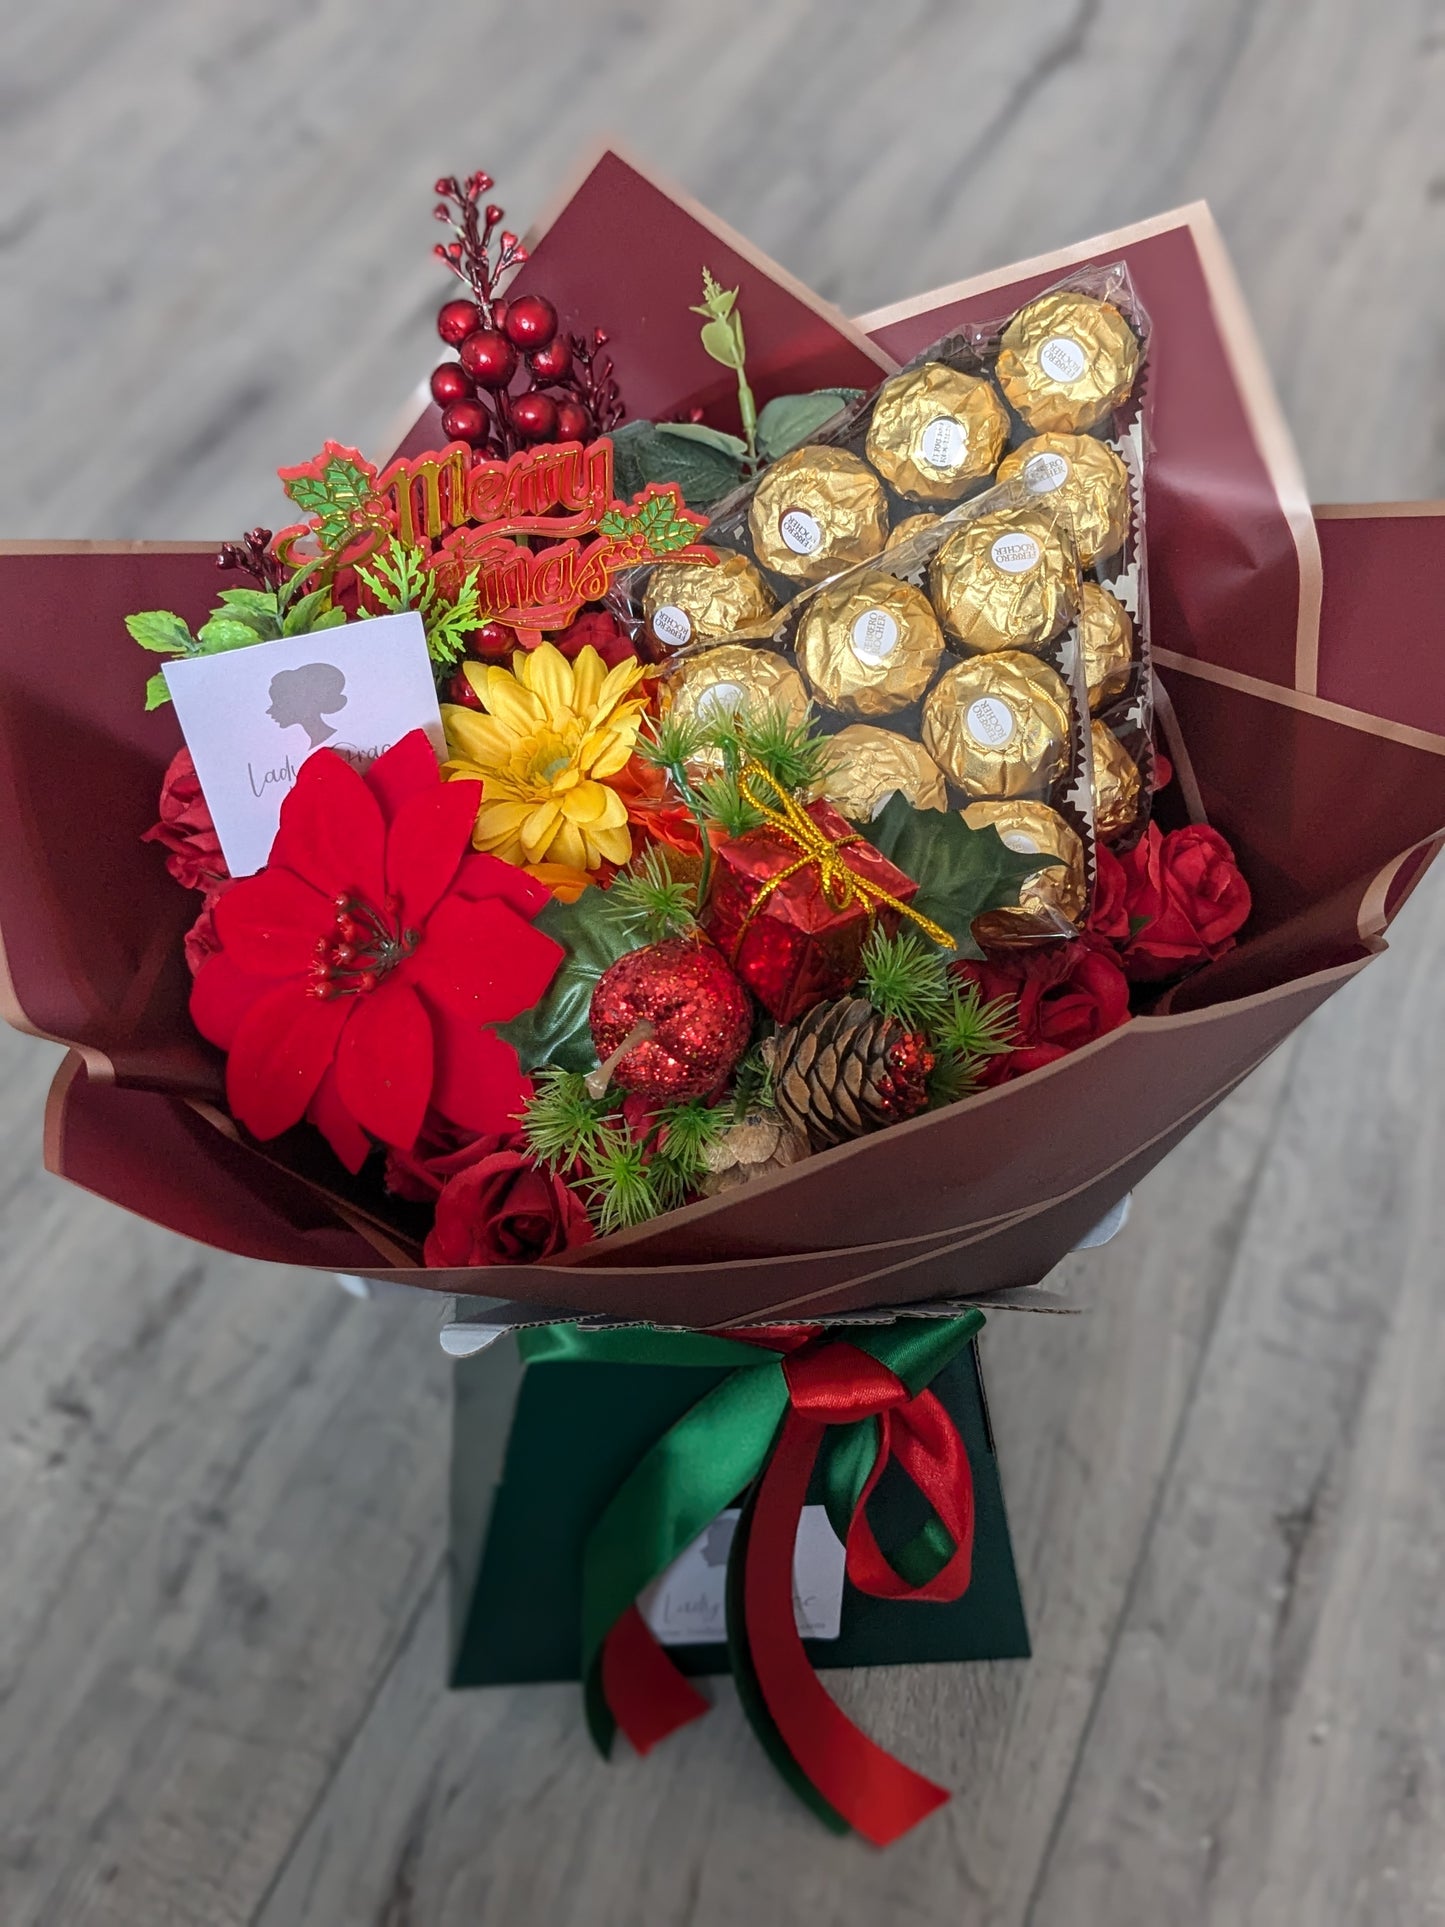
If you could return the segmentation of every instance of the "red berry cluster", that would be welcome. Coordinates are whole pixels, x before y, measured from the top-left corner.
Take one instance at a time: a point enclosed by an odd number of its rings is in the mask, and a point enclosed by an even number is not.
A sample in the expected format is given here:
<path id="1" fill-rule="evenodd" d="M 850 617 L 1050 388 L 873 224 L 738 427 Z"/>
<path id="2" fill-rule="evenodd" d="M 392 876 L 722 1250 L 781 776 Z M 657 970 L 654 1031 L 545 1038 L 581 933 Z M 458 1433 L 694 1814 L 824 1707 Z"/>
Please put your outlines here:
<path id="1" fill-rule="evenodd" d="M 556 307 L 541 294 L 525 294 L 509 302 L 497 291 L 507 276 L 528 258 L 515 233 L 498 229 L 505 210 L 494 204 L 478 205 L 494 184 L 490 176 L 478 171 L 462 183 L 453 176 L 436 181 L 435 217 L 453 226 L 454 240 L 434 250 L 469 289 L 472 297 L 449 300 L 439 309 L 437 327 L 442 340 L 457 350 L 458 359 L 441 363 L 430 377 L 431 394 L 443 411 L 442 428 L 447 437 L 505 457 L 527 442 L 588 441 L 616 425 L 623 412 L 609 358 L 599 355 L 607 336 L 595 329 L 590 338 L 559 333 Z M 513 388 L 520 369 L 526 385 Z"/>

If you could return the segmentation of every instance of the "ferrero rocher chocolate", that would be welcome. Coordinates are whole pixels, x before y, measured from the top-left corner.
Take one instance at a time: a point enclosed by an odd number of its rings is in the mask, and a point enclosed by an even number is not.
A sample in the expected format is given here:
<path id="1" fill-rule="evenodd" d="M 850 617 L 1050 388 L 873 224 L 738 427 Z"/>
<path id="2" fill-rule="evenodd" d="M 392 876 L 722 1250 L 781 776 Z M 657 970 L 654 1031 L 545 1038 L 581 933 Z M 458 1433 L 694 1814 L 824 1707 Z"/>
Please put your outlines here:
<path id="1" fill-rule="evenodd" d="M 845 727 L 830 739 L 831 762 L 820 791 L 850 822 L 867 823 L 877 816 L 892 795 L 900 793 L 913 808 L 943 810 L 948 806 L 944 776 L 920 744 L 896 732 L 861 722 Z"/>
<path id="2" fill-rule="evenodd" d="M 1099 839 L 1106 842 L 1119 838 L 1134 826 L 1139 814 L 1141 787 L 1140 771 L 1120 741 L 1101 722 L 1091 724 L 1093 772 L 1093 793 L 1095 832 Z"/>
<path id="3" fill-rule="evenodd" d="M 859 457 L 839 448 L 810 443 L 782 457 L 767 470 L 755 490 L 749 512 L 749 527 L 756 555 L 762 566 L 801 584 L 818 583 L 846 567 L 870 559 L 882 550 L 889 530 L 885 492 L 875 472 Z"/>
<path id="4" fill-rule="evenodd" d="M 973 934 L 981 944 L 1003 945 L 1061 932 L 1078 925 L 1086 906 L 1087 890 L 1084 850 L 1079 836 L 1058 812 L 1043 803 L 1023 800 L 973 802 L 961 814 L 972 829 L 995 828 L 1005 845 L 1015 852 L 1043 857 L 1043 866 L 1020 885 L 1018 906 L 989 912 L 973 921 Z"/>
<path id="5" fill-rule="evenodd" d="M 780 710 L 791 721 L 801 721 L 809 708 L 807 694 L 798 672 L 781 655 L 740 644 L 723 644 L 679 659 L 669 680 L 671 714 L 708 724 L 740 709 L 753 714 L 772 707 Z"/>
<path id="6" fill-rule="evenodd" d="M 1123 542 L 1129 523 L 1128 473 L 1123 460 L 1110 446 L 1093 436 L 1050 433 L 1038 435 L 1007 455 L 999 466 L 997 478 L 1000 484 L 1019 477 L 1032 494 L 1046 498 L 1047 506 L 1058 513 L 1070 529 L 1080 567 L 1087 568 L 1115 553 Z"/>
<path id="7" fill-rule="evenodd" d="M 973 797 L 1010 798 L 1043 790 L 1065 771 L 1070 709 L 1065 684 L 1050 666 L 1017 651 L 999 651 L 959 663 L 943 675 L 925 699 L 922 722 L 923 745 L 950 780 Z"/>
<path id="8" fill-rule="evenodd" d="M 973 485 L 992 475 L 1007 440 L 1008 416 L 991 381 L 938 362 L 928 362 L 892 377 L 881 386 L 874 403 L 865 448 L 867 459 L 896 492 L 912 500 L 945 506 L 960 500 Z"/>
<path id="9" fill-rule="evenodd" d="M 1080 656 L 1091 712 L 1098 713 L 1126 691 L 1134 655 L 1133 625 L 1128 612 L 1115 596 L 1095 582 L 1082 584 L 1077 629 Z"/>
<path id="10" fill-rule="evenodd" d="M 740 553 L 722 553 L 715 564 L 696 561 L 661 563 L 652 572 L 644 592 L 643 612 L 646 625 L 657 640 L 673 650 L 695 644 L 724 641 L 738 633 L 765 622 L 776 610 L 776 598 L 751 560 Z"/>
<path id="11" fill-rule="evenodd" d="M 1063 290 L 1041 295 L 1019 311 L 1003 332 L 996 367 L 997 378 L 1007 400 L 1034 431 L 1081 432 L 1096 426 L 1129 395 L 1139 364 L 1139 343 L 1123 314 L 1112 303 L 1080 293 Z"/>
<path id="12" fill-rule="evenodd" d="M 862 570 L 820 590 L 808 600 L 796 634 L 796 658 L 813 693 L 828 707 L 854 717 L 878 717 L 906 707 L 922 695 L 931 681 L 943 651 L 943 637 L 931 604 L 921 590 L 881 570 Z"/>
<path id="13" fill-rule="evenodd" d="M 1039 649 L 1052 640 L 1074 616 L 1078 597 L 1078 570 L 1064 523 L 1047 511 L 1024 508 L 993 511 L 964 524 L 940 546 L 929 567 L 929 592 L 946 631 L 969 650 Z"/>
<path id="14" fill-rule="evenodd" d="M 890 531 L 885 547 L 885 552 L 936 526 L 941 518 L 937 515 L 926 511 L 902 518 Z"/>

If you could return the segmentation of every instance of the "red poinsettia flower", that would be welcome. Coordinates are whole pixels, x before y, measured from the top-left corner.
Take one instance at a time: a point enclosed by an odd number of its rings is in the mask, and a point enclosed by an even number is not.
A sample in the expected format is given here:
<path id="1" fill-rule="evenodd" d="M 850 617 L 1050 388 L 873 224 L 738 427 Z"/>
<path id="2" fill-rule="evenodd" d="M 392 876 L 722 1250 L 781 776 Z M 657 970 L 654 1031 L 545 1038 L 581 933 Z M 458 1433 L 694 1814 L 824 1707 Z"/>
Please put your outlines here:
<path id="1" fill-rule="evenodd" d="M 431 745 L 418 729 L 378 759 L 363 777 L 336 752 L 322 748 L 307 758 L 284 804 L 267 868 L 232 885 L 214 905 L 215 952 L 202 963 L 192 988 L 191 1013 L 202 1034 L 228 1052 L 227 1089 L 233 1116 L 259 1139 L 270 1139 L 308 1115 L 349 1169 L 358 1170 L 374 1140 L 409 1150 L 430 1107 L 470 1132 L 508 1132 L 531 1089 L 511 1048 L 488 1027 L 529 1009 L 546 990 L 564 952 L 529 921 L 548 899 L 547 889 L 501 859 L 469 850 L 481 785 L 466 781 L 443 783 Z"/>

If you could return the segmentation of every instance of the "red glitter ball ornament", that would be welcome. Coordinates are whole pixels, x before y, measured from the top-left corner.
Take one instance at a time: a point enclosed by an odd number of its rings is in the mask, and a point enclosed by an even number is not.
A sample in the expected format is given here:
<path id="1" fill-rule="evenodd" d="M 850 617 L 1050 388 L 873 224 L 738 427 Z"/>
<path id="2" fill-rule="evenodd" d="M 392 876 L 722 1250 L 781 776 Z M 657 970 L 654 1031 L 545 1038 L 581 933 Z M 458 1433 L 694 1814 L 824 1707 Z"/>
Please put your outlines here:
<path id="1" fill-rule="evenodd" d="M 444 409 L 459 401 L 470 399 L 473 394 L 473 385 L 470 378 L 458 362 L 447 361 L 440 364 L 433 372 L 430 378 L 430 391 L 435 402 Z"/>
<path id="2" fill-rule="evenodd" d="M 508 340 L 518 348 L 531 353 L 542 348 L 553 339 L 557 328 L 557 313 L 552 303 L 543 296 L 528 293 L 509 302 L 502 325 Z"/>
<path id="3" fill-rule="evenodd" d="M 556 432 L 558 411 L 557 405 L 550 397 L 530 390 L 515 397 L 510 402 L 510 417 L 515 430 L 527 440 L 539 442 L 549 440 Z"/>
<path id="4" fill-rule="evenodd" d="M 582 442 L 586 440 L 592 428 L 591 418 L 586 408 L 576 401 L 565 400 L 558 403 L 554 438 L 560 442 Z"/>
<path id="5" fill-rule="evenodd" d="M 474 302 L 464 299 L 454 299 L 446 303 L 440 308 L 437 319 L 437 330 L 442 340 L 452 346 L 458 346 L 471 333 L 483 326 L 483 318 L 480 310 Z"/>
<path id="6" fill-rule="evenodd" d="M 612 1083 L 657 1102 L 671 1102 L 720 1090 L 747 1047 L 754 1019 L 748 994 L 717 948 L 699 935 L 669 938 L 623 956 L 600 976 L 590 1001 L 589 1024 L 600 1061 L 611 1060 Z"/>
<path id="7" fill-rule="evenodd" d="M 488 438 L 491 427 L 491 419 L 484 407 L 474 399 L 463 399 L 447 407 L 443 413 L 441 423 L 443 432 L 449 440 L 462 441 L 475 446 L 483 444 Z"/>
<path id="8" fill-rule="evenodd" d="M 467 336 L 460 345 L 459 352 L 462 367 L 479 385 L 493 389 L 505 388 L 511 380 L 517 365 L 516 350 L 504 335 L 491 328 L 479 328 Z"/>

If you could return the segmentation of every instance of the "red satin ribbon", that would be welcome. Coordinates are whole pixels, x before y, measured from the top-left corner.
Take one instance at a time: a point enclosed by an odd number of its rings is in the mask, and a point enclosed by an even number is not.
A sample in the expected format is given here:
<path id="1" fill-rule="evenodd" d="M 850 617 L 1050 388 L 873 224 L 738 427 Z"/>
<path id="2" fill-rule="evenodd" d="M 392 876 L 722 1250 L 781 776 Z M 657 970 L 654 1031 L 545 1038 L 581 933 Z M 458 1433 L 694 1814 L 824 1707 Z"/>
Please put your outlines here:
<path id="1" fill-rule="evenodd" d="M 791 1405 L 756 1493 L 744 1577 L 744 1615 L 753 1668 L 770 1715 L 799 1768 L 837 1812 L 874 1845 L 887 1845 L 949 1799 L 947 1791 L 914 1772 L 863 1734 L 832 1701 L 813 1672 L 795 1625 L 792 1566 L 800 1514 L 827 1426 L 875 1418 L 881 1430 L 875 1464 L 858 1499 L 847 1535 L 847 1576 L 860 1590 L 884 1598 L 944 1601 L 960 1598 L 970 1582 L 974 1523 L 972 1475 L 962 1442 L 942 1403 L 927 1389 L 913 1397 L 892 1370 L 843 1339 L 817 1342 L 815 1330 L 732 1333 L 782 1352 Z M 603 1650 L 603 1690 L 617 1724 L 641 1752 L 706 1709 L 706 1703 L 655 1642 L 634 1607 L 611 1630 Z M 886 1561 L 866 1516 L 868 1499 L 892 1459 L 928 1499 L 956 1548 L 941 1570 L 922 1586 L 912 1586 Z"/>

